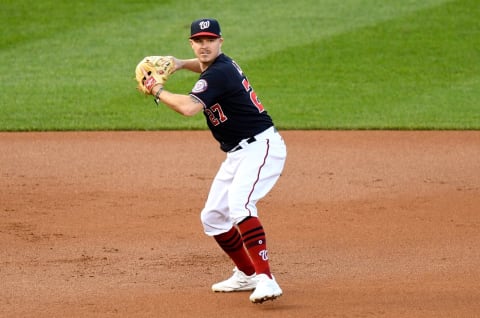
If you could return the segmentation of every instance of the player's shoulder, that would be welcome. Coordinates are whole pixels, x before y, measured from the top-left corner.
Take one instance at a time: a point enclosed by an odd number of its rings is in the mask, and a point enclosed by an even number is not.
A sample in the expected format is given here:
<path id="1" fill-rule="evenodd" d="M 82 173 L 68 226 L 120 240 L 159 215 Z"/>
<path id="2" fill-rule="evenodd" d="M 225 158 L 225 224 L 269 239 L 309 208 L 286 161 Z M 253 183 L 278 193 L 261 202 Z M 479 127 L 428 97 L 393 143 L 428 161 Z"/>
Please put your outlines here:
<path id="1" fill-rule="evenodd" d="M 212 69 L 227 69 L 231 67 L 232 63 L 232 59 L 224 54 L 223 53 L 219 55 L 215 61 L 211 66 Z"/>
<path id="2" fill-rule="evenodd" d="M 213 64 L 211 64 L 203 74 L 206 77 L 214 77 L 218 78 L 219 77 L 225 80 L 232 77 L 232 76 L 236 71 L 235 65 L 231 58 L 223 54 L 219 55 Z"/>
<path id="3" fill-rule="evenodd" d="M 224 73 L 228 74 L 228 76 L 238 75 L 242 76 L 243 72 L 238 64 L 231 58 L 223 54 L 218 57 L 217 65 L 217 69 Z"/>
<path id="4" fill-rule="evenodd" d="M 227 63 L 229 63 L 233 60 L 230 57 L 223 53 L 222 53 L 218 56 L 217 60 L 220 62 Z"/>

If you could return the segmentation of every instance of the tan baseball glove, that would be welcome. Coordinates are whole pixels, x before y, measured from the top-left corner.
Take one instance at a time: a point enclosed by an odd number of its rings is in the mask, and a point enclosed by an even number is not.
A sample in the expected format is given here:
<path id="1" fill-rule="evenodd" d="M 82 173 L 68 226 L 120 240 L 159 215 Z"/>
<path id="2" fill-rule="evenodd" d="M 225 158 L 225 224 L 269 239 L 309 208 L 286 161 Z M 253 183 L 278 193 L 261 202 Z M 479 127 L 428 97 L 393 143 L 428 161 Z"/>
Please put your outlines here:
<path id="1" fill-rule="evenodd" d="M 152 88 L 157 85 L 164 85 L 168 78 L 175 70 L 175 64 L 173 56 L 148 56 L 141 60 L 137 66 L 135 71 L 136 75 L 136 80 L 138 84 L 137 89 L 146 95 L 151 94 Z"/>

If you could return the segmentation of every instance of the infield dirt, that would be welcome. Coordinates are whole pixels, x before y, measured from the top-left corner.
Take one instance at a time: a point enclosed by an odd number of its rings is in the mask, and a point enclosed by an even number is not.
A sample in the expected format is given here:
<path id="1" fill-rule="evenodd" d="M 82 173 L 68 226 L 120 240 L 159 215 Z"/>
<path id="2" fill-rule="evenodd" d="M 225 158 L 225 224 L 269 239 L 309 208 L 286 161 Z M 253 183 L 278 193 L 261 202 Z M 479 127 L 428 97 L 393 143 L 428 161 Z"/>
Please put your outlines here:
<path id="1" fill-rule="evenodd" d="M 275 188 L 258 206 L 266 230 L 272 269 L 285 294 L 274 302 L 254 306 L 248 299 L 249 293 L 217 294 L 210 291 L 211 284 L 231 275 L 232 265 L 212 239 L 203 234 L 199 216 L 212 179 L 224 156 L 208 131 L 172 132 L 88 132 L 0 133 L 1 165 L 0 194 L 0 317 L 409 317 L 480 317 L 480 131 L 282 131 L 288 150 L 287 163 L 283 174 Z"/>

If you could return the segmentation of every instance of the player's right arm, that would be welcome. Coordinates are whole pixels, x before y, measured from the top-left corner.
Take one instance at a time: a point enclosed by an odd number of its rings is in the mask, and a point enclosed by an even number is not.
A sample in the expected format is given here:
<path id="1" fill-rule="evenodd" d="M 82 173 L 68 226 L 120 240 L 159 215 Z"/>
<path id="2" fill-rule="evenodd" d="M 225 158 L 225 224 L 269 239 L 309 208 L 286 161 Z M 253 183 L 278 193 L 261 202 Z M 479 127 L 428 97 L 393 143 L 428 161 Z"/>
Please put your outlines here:
<path id="1" fill-rule="evenodd" d="M 176 70 L 182 69 L 189 70 L 196 73 L 201 73 L 202 71 L 201 69 L 199 60 L 197 58 L 189 59 L 180 59 L 174 58 L 175 62 Z"/>

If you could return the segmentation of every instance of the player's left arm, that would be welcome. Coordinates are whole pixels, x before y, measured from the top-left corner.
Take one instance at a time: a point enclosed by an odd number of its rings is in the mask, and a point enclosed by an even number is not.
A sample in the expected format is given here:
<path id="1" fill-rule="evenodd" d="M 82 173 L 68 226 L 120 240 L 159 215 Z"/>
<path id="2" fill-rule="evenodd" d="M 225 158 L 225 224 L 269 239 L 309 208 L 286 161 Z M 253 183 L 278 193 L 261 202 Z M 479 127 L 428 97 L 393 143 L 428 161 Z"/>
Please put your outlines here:
<path id="1" fill-rule="evenodd" d="M 196 98 L 190 95 L 177 94 L 164 90 L 162 86 L 158 85 L 152 89 L 152 94 L 164 104 L 171 109 L 185 116 L 193 116 L 202 111 L 204 107 L 202 103 Z"/>
<path id="2" fill-rule="evenodd" d="M 151 56 L 143 59 L 137 66 L 135 71 L 138 89 L 145 94 L 154 96 L 154 100 L 158 104 L 160 101 L 173 110 L 185 116 L 192 116 L 203 110 L 204 104 L 199 100 L 190 95 L 176 94 L 166 91 L 163 88 L 170 74 L 174 73 L 176 70 L 184 68 L 195 72 L 200 68 L 200 64 L 197 59 L 181 60 L 177 59 L 172 56 Z"/>

